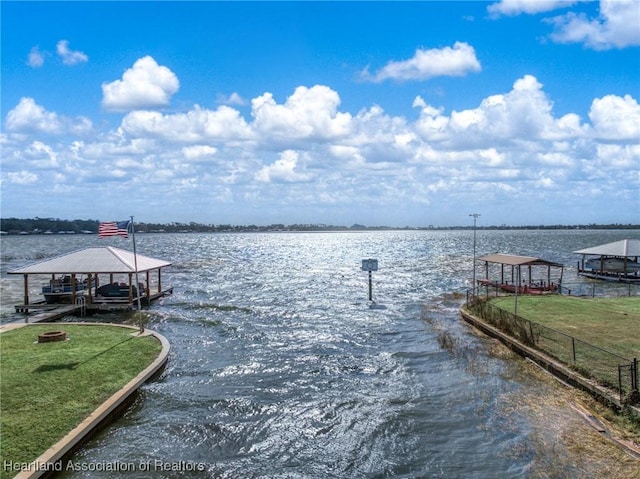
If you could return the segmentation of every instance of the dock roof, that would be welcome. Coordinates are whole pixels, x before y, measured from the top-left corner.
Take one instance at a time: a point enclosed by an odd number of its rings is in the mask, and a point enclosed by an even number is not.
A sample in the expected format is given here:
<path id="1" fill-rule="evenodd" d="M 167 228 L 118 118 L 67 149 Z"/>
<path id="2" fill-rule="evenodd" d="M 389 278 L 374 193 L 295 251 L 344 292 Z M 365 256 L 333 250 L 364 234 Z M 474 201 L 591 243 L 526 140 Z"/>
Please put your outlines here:
<path id="1" fill-rule="evenodd" d="M 640 256 L 640 239 L 625 239 L 622 240 L 588 248 L 574 251 L 574 253 L 588 255 L 613 256 L 620 257 L 635 257 Z"/>
<path id="2" fill-rule="evenodd" d="M 494 253 L 477 258 L 478 260 L 493 263 L 503 264 L 515 266 L 522 265 L 541 265 L 562 267 L 564 265 L 535 257 L 514 255 L 498 253 Z"/>
<path id="3" fill-rule="evenodd" d="M 132 273 L 136 271 L 134 256 L 133 252 L 109 246 L 104 247 L 91 247 L 59 256 L 8 272 L 10 274 L 77 274 L 100 273 Z M 137 254 L 138 273 L 162 268 L 170 265 L 170 262 Z"/>

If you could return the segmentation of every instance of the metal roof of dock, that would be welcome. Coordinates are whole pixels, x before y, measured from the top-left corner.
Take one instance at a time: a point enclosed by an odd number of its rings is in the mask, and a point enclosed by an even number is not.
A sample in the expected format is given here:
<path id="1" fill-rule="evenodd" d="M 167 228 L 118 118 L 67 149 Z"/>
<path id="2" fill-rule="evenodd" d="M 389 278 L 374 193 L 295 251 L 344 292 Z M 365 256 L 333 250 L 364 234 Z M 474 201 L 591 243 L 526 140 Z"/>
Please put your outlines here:
<path id="1" fill-rule="evenodd" d="M 478 260 L 493 263 L 504 264 L 513 266 L 524 265 L 538 265 L 555 266 L 560 267 L 564 265 L 535 257 L 514 255 L 498 253 L 494 253 L 477 258 Z"/>
<path id="2" fill-rule="evenodd" d="M 588 248 L 574 251 L 574 253 L 586 255 L 614 256 L 619 257 L 635 257 L 640 256 L 640 239 L 625 239 L 622 240 Z"/>
<path id="3" fill-rule="evenodd" d="M 108 246 L 106 247 L 91 247 L 59 256 L 8 272 L 10 274 L 76 274 L 99 273 L 131 273 L 136 271 L 134 254 L 130 251 Z M 162 268 L 172 264 L 169 262 L 137 254 L 138 273 Z"/>

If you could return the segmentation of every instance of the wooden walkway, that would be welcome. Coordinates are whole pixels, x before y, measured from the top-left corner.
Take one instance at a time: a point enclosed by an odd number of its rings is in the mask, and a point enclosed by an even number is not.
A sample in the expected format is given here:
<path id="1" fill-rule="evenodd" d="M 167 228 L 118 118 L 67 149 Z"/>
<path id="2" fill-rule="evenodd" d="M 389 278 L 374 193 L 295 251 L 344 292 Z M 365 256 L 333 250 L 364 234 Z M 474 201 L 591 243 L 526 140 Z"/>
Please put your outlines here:
<path id="1" fill-rule="evenodd" d="M 75 314 L 81 310 L 82 306 L 73 304 L 66 305 L 61 305 L 53 309 L 41 312 L 32 316 L 25 316 L 25 322 L 29 323 L 33 323 L 48 322 L 55 321 L 65 316 L 71 315 Z"/>

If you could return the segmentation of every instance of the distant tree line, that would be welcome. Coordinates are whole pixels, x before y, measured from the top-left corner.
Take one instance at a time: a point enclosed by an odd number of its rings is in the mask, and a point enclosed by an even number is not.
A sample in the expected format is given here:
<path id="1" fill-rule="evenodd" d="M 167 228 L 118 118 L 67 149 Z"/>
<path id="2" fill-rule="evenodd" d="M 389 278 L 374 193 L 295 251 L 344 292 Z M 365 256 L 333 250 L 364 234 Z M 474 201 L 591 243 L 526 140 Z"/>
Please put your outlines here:
<path id="1" fill-rule="evenodd" d="M 6 233 L 11 234 L 29 233 L 30 234 L 44 234 L 45 232 L 56 233 L 66 233 L 97 232 L 98 221 L 92 220 L 65 220 L 54 218 L 37 218 L 31 219 L 22 219 L 14 218 L 0 219 L 0 230 Z"/>
<path id="2" fill-rule="evenodd" d="M 406 227 L 368 226 L 357 224 L 348 227 L 322 224 L 296 224 L 286 225 L 282 224 L 258 225 L 203 224 L 194 222 L 185 223 L 175 222 L 165 224 L 136 222 L 135 227 L 136 232 L 147 233 L 192 233 L 215 232 L 256 232 L 279 231 L 341 231 L 374 230 L 446 230 L 473 229 L 471 225 L 440 227 L 431 226 L 421 227 Z M 0 218 L 0 230 L 5 234 L 97 234 L 99 220 L 67 220 L 55 218 L 41 218 L 37 217 L 32 219 Z M 640 224 L 619 224 L 553 225 L 511 226 L 507 225 L 491 226 L 477 226 L 477 230 L 503 230 L 536 229 L 548 230 L 561 229 L 640 229 Z"/>

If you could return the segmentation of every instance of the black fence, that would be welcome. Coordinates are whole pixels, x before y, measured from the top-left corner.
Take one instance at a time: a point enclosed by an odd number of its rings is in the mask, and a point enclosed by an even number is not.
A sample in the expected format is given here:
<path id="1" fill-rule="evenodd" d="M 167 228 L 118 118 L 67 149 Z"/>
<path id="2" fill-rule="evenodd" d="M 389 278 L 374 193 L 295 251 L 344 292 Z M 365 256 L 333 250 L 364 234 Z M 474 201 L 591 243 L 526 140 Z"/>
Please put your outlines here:
<path id="1" fill-rule="evenodd" d="M 640 296 L 640 283 L 624 283 L 583 278 L 581 281 L 563 281 L 558 293 L 565 295 L 591 297 L 611 297 L 634 296 Z"/>
<path id="2" fill-rule="evenodd" d="M 585 278 L 581 278 L 573 281 L 564 280 L 554 284 L 556 288 L 549 292 L 570 296 L 591 297 L 611 297 L 640 296 L 640 283 L 623 283 Z M 486 296 L 497 296 L 505 294 L 504 290 L 489 284 L 482 284 L 477 286 L 476 290 L 478 294 L 482 294 Z M 545 285 L 545 281 L 542 280 L 536 283 Z M 513 283 L 507 282 L 505 284 L 508 288 Z M 526 288 L 522 283 L 521 288 Z"/>
<path id="3" fill-rule="evenodd" d="M 492 304 L 484 298 L 475 296 L 468 294 L 467 308 L 476 316 L 528 346 L 539 350 L 567 365 L 583 376 L 594 380 L 603 386 L 616 390 L 619 394 L 621 403 L 631 403 L 638 402 L 639 375 L 637 358 L 632 359 L 626 358 L 566 334 L 516 315 L 510 312 Z"/>

